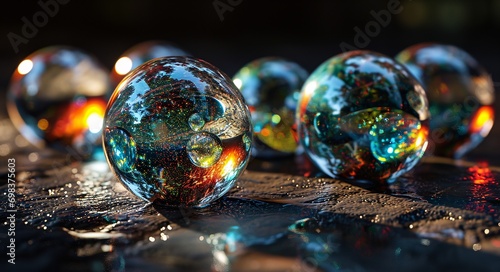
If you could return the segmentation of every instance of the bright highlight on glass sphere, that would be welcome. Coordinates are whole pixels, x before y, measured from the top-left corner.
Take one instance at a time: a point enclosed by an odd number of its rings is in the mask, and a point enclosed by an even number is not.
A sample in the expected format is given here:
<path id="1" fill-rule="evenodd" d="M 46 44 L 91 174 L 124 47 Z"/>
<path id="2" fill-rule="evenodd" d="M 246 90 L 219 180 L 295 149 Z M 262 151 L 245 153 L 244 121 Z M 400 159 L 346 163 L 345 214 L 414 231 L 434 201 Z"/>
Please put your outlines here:
<path id="1" fill-rule="evenodd" d="M 125 75 L 132 70 L 133 66 L 133 64 L 132 60 L 128 57 L 121 57 L 116 63 L 114 68 L 117 74 L 121 75 Z"/>
<path id="2" fill-rule="evenodd" d="M 24 59 L 19 65 L 17 69 L 17 70 L 20 75 L 24 75 L 30 72 L 33 67 L 33 62 L 29 59 Z"/>

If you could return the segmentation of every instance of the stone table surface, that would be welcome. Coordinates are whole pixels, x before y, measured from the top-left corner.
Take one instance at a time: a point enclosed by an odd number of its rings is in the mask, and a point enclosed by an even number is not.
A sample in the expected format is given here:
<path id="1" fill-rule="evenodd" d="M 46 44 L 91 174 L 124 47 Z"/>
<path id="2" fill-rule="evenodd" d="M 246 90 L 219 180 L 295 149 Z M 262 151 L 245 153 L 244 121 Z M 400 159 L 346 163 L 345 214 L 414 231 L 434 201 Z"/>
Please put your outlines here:
<path id="1" fill-rule="evenodd" d="M 7 119 L 0 121 L 0 178 L 0 202 L 2 217 L 0 233 L 1 262 L 0 271 L 424 271 L 500 271 L 500 168 L 494 152 L 474 154 L 466 160 L 427 157 L 412 171 L 389 186 L 328 178 L 315 169 L 306 157 L 298 156 L 268 161 L 253 159 L 245 172 L 227 195 L 203 209 L 165 207 L 157 203 L 146 203 L 129 193 L 112 174 L 104 160 L 81 162 L 70 156 L 32 148 L 14 130 Z M 16 159 L 16 213 L 8 212 L 7 158 Z M 15 218 L 15 265 L 8 264 L 9 228 L 8 217 L 13 214 Z"/>

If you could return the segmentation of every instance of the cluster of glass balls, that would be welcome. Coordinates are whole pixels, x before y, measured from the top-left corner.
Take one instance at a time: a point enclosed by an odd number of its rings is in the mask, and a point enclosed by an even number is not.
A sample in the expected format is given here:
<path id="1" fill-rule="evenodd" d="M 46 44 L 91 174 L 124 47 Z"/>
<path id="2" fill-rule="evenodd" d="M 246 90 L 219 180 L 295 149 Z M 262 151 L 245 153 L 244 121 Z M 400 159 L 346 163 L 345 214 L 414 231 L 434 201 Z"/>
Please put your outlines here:
<path id="1" fill-rule="evenodd" d="M 430 154 L 459 158 L 479 144 L 488 134 L 493 124 L 494 89 L 490 76 L 470 55 L 456 47 L 437 44 L 420 44 L 407 48 L 393 58 L 375 52 L 358 50 L 343 53 L 326 60 L 310 74 L 295 62 L 277 57 L 267 57 L 254 60 L 245 65 L 231 78 L 215 66 L 194 57 L 170 43 L 155 41 L 140 44 L 124 52 L 118 59 L 112 72 L 108 72 L 92 57 L 78 49 L 62 46 L 45 48 L 35 52 L 22 61 L 12 77 L 8 93 L 8 112 L 14 124 L 25 138 L 38 147 L 48 147 L 65 152 L 70 148 L 88 160 L 102 146 L 109 165 L 121 182 L 134 194 L 147 201 L 160 201 L 168 205 L 202 207 L 224 195 L 243 172 L 251 156 L 269 160 L 293 155 L 302 149 L 317 167 L 332 177 L 390 182 L 413 168 L 426 152 Z"/>

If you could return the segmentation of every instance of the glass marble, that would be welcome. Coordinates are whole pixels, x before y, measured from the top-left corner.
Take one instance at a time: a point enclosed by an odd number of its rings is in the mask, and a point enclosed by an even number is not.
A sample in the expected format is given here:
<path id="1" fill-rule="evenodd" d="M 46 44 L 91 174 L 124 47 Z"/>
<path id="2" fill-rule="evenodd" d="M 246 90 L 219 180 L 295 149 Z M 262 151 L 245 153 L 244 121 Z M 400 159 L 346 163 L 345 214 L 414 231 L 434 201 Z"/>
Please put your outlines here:
<path id="1" fill-rule="evenodd" d="M 339 177 L 377 182 L 391 182 L 414 167 L 423 155 L 427 145 L 429 111 L 425 92 L 420 84 L 403 66 L 389 57 L 371 51 L 352 51 L 332 57 L 319 66 L 308 78 L 300 94 L 297 110 L 297 117 L 299 140 L 306 153 L 321 170 L 332 177 Z"/>
<path id="2" fill-rule="evenodd" d="M 227 192 L 246 167 L 250 157 L 252 137 L 252 129 L 249 110 L 241 94 L 230 78 L 218 69 L 205 61 L 189 57 L 163 57 L 146 62 L 128 74 L 115 90 L 106 109 L 103 137 L 105 153 L 109 164 L 118 178 L 132 193 L 147 201 L 158 201 L 166 205 L 204 207 Z"/>
<path id="3" fill-rule="evenodd" d="M 269 158 L 289 155 L 294 153 L 297 147 L 297 139 L 295 121 L 295 113 L 299 92 L 308 76 L 308 72 L 297 64 L 286 59 L 275 57 L 266 57 L 257 59 L 247 64 L 238 71 L 233 77 L 233 81 L 242 93 L 244 98 L 250 109 L 252 119 L 254 134 L 254 147 L 252 153 L 253 156 L 263 158 Z"/>
<path id="4" fill-rule="evenodd" d="M 430 123 L 430 134 L 429 138 L 431 145 L 430 151 L 435 155 L 459 158 L 474 148 L 489 134 L 494 122 L 494 89 L 491 77 L 478 63 L 474 58 L 464 51 L 454 46 L 438 44 L 425 43 L 412 46 L 404 50 L 396 56 L 396 59 L 403 63 L 422 84 L 429 100 L 429 109 L 432 117 Z"/>
<path id="5" fill-rule="evenodd" d="M 11 78 L 7 96 L 7 107 L 9 115 L 14 124 L 23 136 L 34 145 L 41 148 L 49 147 L 63 152 L 67 152 L 76 158 L 86 159 L 96 154 L 102 154 L 101 138 L 104 113 L 107 101 L 106 97 L 110 92 L 110 85 L 109 74 L 98 61 L 79 49 L 63 46 L 54 46 L 41 49 L 29 55 L 21 62 Z"/>
<path id="6" fill-rule="evenodd" d="M 125 75 L 145 62 L 155 58 L 170 56 L 188 56 L 189 54 L 174 44 L 164 41 L 152 40 L 154 41 L 146 41 L 135 45 L 125 51 L 117 60 L 111 73 L 111 79 L 115 86 L 122 80 Z"/>

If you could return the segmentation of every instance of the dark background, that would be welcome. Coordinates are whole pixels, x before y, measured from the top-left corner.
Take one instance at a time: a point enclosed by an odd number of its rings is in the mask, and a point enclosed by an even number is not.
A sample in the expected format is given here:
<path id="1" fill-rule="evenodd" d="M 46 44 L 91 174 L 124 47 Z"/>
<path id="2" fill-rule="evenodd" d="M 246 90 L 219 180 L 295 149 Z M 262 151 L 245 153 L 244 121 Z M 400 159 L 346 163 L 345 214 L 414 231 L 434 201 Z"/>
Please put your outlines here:
<path id="1" fill-rule="evenodd" d="M 218 0 L 188 1 L 132 0 L 86 1 L 70 0 L 66 5 L 59 4 L 59 11 L 25 44 L 21 44 L 17 53 L 13 49 L 7 36 L 9 32 L 22 35 L 23 17 L 33 22 L 33 15 L 42 9 L 37 1 L 11 1 L 3 3 L 1 10 L 0 77 L 0 103 L 4 105 L 5 94 L 10 76 L 22 59 L 37 49 L 52 45 L 71 45 L 82 49 L 95 56 L 110 70 L 121 53 L 138 42 L 154 39 L 170 41 L 197 57 L 204 59 L 217 66 L 231 76 L 243 65 L 256 58 L 271 55 L 282 56 L 297 62 L 311 72 L 323 61 L 341 52 L 339 44 L 345 42 L 354 45 L 355 27 L 362 29 L 373 19 L 371 12 L 387 9 L 387 5 L 391 0 L 384 1 L 362 0 L 355 1 L 323 0 L 295 1 Z M 365 48 L 393 56 L 408 46 L 422 42 L 437 42 L 456 45 L 469 52 L 491 73 L 495 82 L 500 82 L 499 74 L 500 0 L 401 0 L 402 13 L 392 15 L 390 23 L 385 27 L 381 27 L 379 34 L 373 37 Z M 222 22 L 214 6 L 214 2 L 221 8 L 226 3 L 231 9 L 224 12 Z M 2 105 L 0 115 L 5 114 Z M 40 0 L 46 2 L 56 0 Z"/>
<path id="2" fill-rule="evenodd" d="M 4 3 L 1 9 L 1 77 L 4 84 L 19 63 L 25 56 L 42 47 L 59 44 L 76 46 L 96 56 L 109 70 L 118 56 L 125 50 L 136 43 L 151 39 L 160 39 L 173 42 L 196 56 L 213 63 L 230 75 L 247 62 L 255 58 L 267 55 L 277 55 L 287 57 L 298 62 L 311 71 L 323 61 L 340 52 L 339 44 L 343 41 L 353 45 L 354 27 L 364 28 L 373 18 L 370 12 L 387 9 L 388 0 L 381 1 L 365 0 L 352 1 L 326 0 L 292 1 L 218 0 L 219 3 L 242 2 L 223 14 L 225 20 L 221 21 L 214 7 L 214 0 L 191 1 L 145 0 L 136 1 L 130 0 L 87 1 L 71 0 L 65 5 L 59 5 L 59 12 L 49 20 L 27 44 L 21 44 L 16 55 L 7 38 L 9 31 L 21 35 L 22 17 L 27 17 L 31 22 L 34 14 L 42 9 L 35 1 L 11 1 Z M 389 26 L 381 28 L 380 34 L 372 39 L 366 49 L 376 50 L 389 55 L 394 55 L 404 48 L 417 42 L 432 41 L 453 44 L 463 48 L 477 58 L 494 76 L 498 58 L 498 39 L 500 35 L 500 0 L 441 0 L 401 0 L 402 12 L 392 16 Z"/>

